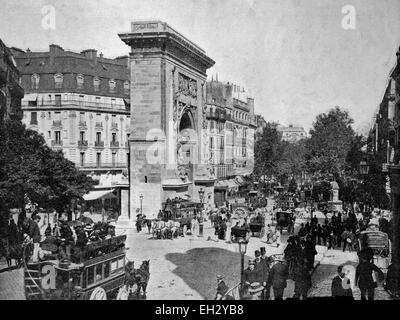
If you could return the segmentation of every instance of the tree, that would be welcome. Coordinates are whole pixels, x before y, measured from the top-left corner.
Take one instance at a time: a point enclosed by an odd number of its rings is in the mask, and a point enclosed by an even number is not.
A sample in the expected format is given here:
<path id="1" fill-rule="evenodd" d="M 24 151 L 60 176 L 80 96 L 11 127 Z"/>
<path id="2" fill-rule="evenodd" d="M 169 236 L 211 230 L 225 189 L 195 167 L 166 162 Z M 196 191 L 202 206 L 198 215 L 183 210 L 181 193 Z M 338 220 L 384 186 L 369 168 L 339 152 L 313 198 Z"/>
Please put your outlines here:
<path id="1" fill-rule="evenodd" d="M 285 142 L 281 142 L 280 147 L 280 159 L 277 160 L 276 165 L 276 174 L 284 184 L 290 176 L 299 177 L 306 170 L 305 161 L 306 147 L 305 149 L 306 141 L 305 139 L 294 143 Z"/>
<path id="2" fill-rule="evenodd" d="M 335 107 L 328 112 L 317 116 L 310 133 L 311 137 L 307 142 L 307 162 L 309 170 L 314 173 L 318 173 L 331 174 L 336 179 L 343 175 L 347 168 L 347 164 L 348 154 L 355 142 L 355 132 L 351 126 L 354 122 L 347 111 L 341 110 L 340 107 Z"/>
<path id="3" fill-rule="evenodd" d="M 12 207 L 24 209 L 24 197 L 26 193 L 30 199 L 41 207 L 47 209 L 51 208 L 60 211 L 74 198 L 80 198 L 92 188 L 96 182 L 78 170 L 73 163 L 64 157 L 62 151 L 54 151 L 47 146 L 43 137 L 35 131 L 27 129 L 21 122 L 13 120 L 7 120 L 0 129 L 1 142 L 0 165 L 0 200 L 3 204 L 3 207 L 12 208 Z"/>
<path id="4" fill-rule="evenodd" d="M 276 166 L 277 162 L 281 157 L 282 150 L 280 146 L 281 144 L 281 138 L 279 133 L 277 130 L 277 124 L 273 123 L 267 123 L 262 133 L 259 137 L 255 144 L 254 150 L 255 160 L 254 175 L 258 178 L 265 175 L 268 176 L 274 175 L 276 172 Z"/>

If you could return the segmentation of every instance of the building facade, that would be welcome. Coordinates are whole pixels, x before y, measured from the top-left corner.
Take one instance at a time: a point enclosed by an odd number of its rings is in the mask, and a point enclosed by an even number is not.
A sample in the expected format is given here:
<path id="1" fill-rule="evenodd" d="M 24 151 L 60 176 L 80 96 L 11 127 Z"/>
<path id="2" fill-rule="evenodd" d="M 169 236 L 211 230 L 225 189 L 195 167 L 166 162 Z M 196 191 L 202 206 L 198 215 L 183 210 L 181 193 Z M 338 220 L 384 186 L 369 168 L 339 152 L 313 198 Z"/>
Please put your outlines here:
<path id="1" fill-rule="evenodd" d="M 209 162 L 212 166 L 214 172 L 217 179 L 214 189 L 214 199 L 217 206 L 223 205 L 227 199 L 227 194 L 238 191 L 243 182 L 238 177 L 252 173 L 254 165 L 254 143 L 256 124 L 256 119 L 254 113 L 254 99 L 247 94 L 244 89 L 234 84 L 218 82 L 213 80 L 207 83 L 206 92 L 206 102 L 207 134 L 209 141 Z"/>
<path id="2" fill-rule="evenodd" d="M 77 167 L 99 181 L 97 188 L 109 188 L 119 183 L 127 173 L 128 155 L 128 141 L 130 130 L 130 93 L 129 60 L 127 56 L 114 59 L 106 59 L 102 55 L 98 56 L 96 50 L 90 49 L 79 53 L 68 51 L 56 45 L 50 45 L 48 52 L 33 52 L 13 48 L 15 59 L 21 74 L 21 84 L 25 91 L 25 95 L 22 101 L 23 121 L 29 129 L 35 130 L 42 134 L 49 146 L 55 150 L 62 150 L 66 158 L 74 162 Z"/>
<path id="3" fill-rule="evenodd" d="M 278 131 L 280 132 L 282 137 L 282 141 L 287 141 L 291 143 L 294 143 L 303 139 L 307 137 L 307 134 L 303 127 L 296 127 L 292 125 L 290 125 L 287 127 L 282 126 L 278 127 Z"/>
<path id="4" fill-rule="evenodd" d="M 8 118 L 22 119 L 21 100 L 25 94 L 20 84 L 20 74 L 14 57 L 11 50 L 0 40 L 0 122 Z"/>

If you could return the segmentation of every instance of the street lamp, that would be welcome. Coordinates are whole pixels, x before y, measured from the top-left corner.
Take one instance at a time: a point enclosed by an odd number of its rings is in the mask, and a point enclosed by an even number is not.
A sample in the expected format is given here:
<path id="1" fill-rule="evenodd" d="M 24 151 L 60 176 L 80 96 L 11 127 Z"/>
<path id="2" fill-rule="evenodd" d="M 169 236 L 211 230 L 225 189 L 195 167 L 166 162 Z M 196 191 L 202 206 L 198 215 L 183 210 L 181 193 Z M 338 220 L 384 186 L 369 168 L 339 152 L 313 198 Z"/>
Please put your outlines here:
<path id="1" fill-rule="evenodd" d="M 140 199 L 140 213 L 142 217 L 142 206 L 143 196 L 141 193 L 139 197 Z"/>
<path id="2" fill-rule="evenodd" d="M 201 209 L 199 225 L 199 237 L 202 237 L 203 235 L 203 226 L 204 228 L 203 221 L 203 208 L 204 194 L 205 192 L 202 187 L 198 192 L 199 192 L 199 196 L 201 205 Z"/>
<path id="3" fill-rule="evenodd" d="M 245 239 L 241 238 L 238 240 L 239 252 L 241 255 L 241 287 L 243 287 L 244 265 L 244 258 L 246 253 L 248 241 Z"/>

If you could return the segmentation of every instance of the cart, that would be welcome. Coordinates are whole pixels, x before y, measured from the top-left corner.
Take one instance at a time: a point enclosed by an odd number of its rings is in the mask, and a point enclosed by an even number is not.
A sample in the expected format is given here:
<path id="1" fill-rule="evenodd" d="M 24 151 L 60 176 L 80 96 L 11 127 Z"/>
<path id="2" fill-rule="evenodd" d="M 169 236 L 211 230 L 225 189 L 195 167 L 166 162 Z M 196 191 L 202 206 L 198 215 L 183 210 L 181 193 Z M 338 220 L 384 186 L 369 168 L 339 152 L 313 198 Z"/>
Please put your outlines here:
<path id="1" fill-rule="evenodd" d="M 258 236 L 259 238 L 263 238 L 265 234 L 265 220 L 262 216 L 260 219 L 257 217 L 253 218 L 252 218 L 249 225 L 253 237 Z"/>
<path id="2" fill-rule="evenodd" d="M 370 228 L 360 233 L 358 241 L 359 252 L 366 252 L 366 249 L 370 249 L 369 252 L 374 257 L 368 257 L 374 259 L 374 263 L 385 273 L 386 273 L 391 260 L 391 243 L 388 237 L 387 233 Z"/>
<path id="3" fill-rule="evenodd" d="M 293 214 L 292 212 L 284 211 L 280 211 L 276 213 L 276 228 L 279 229 L 280 229 L 281 233 L 285 230 L 289 232 L 291 232 L 293 223 Z"/>

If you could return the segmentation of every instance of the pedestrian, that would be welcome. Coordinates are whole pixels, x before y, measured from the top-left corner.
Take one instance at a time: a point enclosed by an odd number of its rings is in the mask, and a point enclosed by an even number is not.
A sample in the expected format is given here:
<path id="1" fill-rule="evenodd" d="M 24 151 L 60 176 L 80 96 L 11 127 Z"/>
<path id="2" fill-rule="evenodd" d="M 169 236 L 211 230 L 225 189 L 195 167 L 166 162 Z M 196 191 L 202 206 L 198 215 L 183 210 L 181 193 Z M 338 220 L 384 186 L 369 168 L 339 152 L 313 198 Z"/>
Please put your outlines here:
<path id="1" fill-rule="evenodd" d="M 356 268 L 355 281 L 356 286 L 360 287 L 361 295 L 361 300 L 366 300 L 367 296 L 369 300 L 374 300 L 375 287 L 377 287 L 377 283 L 378 282 L 374 281 L 373 272 L 378 273 L 378 278 L 383 280 L 384 276 L 382 271 L 366 257 L 362 257 L 362 254 L 360 254 L 360 262 Z"/>
<path id="2" fill-rule="evenodd" d="M 251 285 L 252 283 L 256 283 L 259 282 L 260 278 L 258 271 L 259 270 L 255 270 L 255 259 L 249 259 L 249 262 L 248 267 L 243 273 L 243 278 L 244 284 Z"/>
<path id="3" fill-rule="evenodd" d="M 225 283 L 222 275 L 217 275 L 217 285 L 216 294 L 214 300 L 221 300 L 223 297 L 229 290 L 228 286 Z"/>
<path id="4" fill-rule="evenodd" d="M 307 261 L 307 266 L 308 270 L 312 270 L 314 268 L 315 256 L 317 254 L 316 247 L 314 242 L 309 235 L 306 236 L 304 251 L 304 254 Z"/>
<path id="5" fill-rule="evenodd" d="M 259 283 L 266 289 L 269 273 L 269 265 L 265 257 L 265 247 L 261 247 L 263 248 L 259 248 L 263 251 L 256 250 L 255 253 L 255 269 L 258 274 L 259 278 Z M 265 290 L 263 290 L 262 297 L 263 300 L 267 300 L 269 299 L 269 295 L 268 294 L 268 299 L 266 298 L 266 294 Z"/>
<path id="6" fill-rule="evenodd" d="M 343 242 L 343 251 L 344 253 L 346 249 L 346 245 L 348 247 L 350 252 L 353 250 L 353 244 L 354 238 L 355 238 L 353 233 L 346 228 L 343 232 L 341 236 L 341 238 Z"/>
<path id="7" fill-rule="evenodd" d="M 273 287 L 274 299 L 277 300 L 282 300 L 283 298 L 284 291 L 287 286 L 288 272 L 288 267 L 286 263 L 283 259 L 278 259 L 278 260 L 273 266 L 270 271 L 268 280 L 268 284 Z"/>
<path id="8" fill-rule="evenodd" d="M 343 271 L 343 266 L 338 266 L 337 271 L 337 275 L 333 278 L 331 288 L 332 297 L 337 298 L 353 298 L 353 294 L 352 292 L 350 279 L 347 277 Z"/>
<path id="9" fill-rule="evenodd" d="M 298 264 L 294 275 L 295 286 L 294 290 L 294 294 L 293 298 L 298 299 L 302 298 L 300 299 L 304 300 L 307 299 L 307 295 L 312 285 L 310 272 L 307 266 L 307 259 L 301 259 Z"/>
<path id="10" fill-rule="evenodd" d="M 29 235 L 31 238 L 33 242 L 34 247 L 32 259 L 33 262 L 38 262 L 39 258 L 39 251 L 40 247 L 41 235 L 39 225 L 41 218 L 38 214 L 34 214 L 32 218 L 31 217 L 31 221 L 29 229 Z"/>

